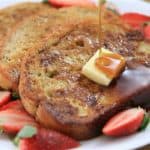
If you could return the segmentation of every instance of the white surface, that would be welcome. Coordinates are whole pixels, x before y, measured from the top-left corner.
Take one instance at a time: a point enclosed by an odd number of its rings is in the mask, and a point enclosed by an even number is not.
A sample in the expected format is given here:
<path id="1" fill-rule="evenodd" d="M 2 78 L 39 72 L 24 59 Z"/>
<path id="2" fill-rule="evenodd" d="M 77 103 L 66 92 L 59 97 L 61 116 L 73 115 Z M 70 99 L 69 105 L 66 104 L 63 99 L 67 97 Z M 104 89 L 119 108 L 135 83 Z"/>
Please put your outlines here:
<path id="1" fill-rule="evenodd" d="M 150 3 L 143 2 L 143 0 L 108 0 L 106 1 L 112 2 L 116 4 L 117 4 L 118 8 L 120 8 L 120 9 L 122 13 L 125 12 L 129 12 L 127 11 L 134 12 L 140 12 L 145 14 L 150 15 Z M 36 1 L 40 2 L 42 0 L 0 0 L 0 7 L 5 7 L 5 6 L 13 4 L 19 2 L 27 1 L 38 2 Z M 99 0 L 92 0 L 96 2 L 97 1 Z"/>
<path id="2" fill-rule="evenodd" d="M 127 137 L 119 138 L 110 138 L 102 136 L 94 139 L 83 142 L 81 142 L 81 147 L 77 149 L 80 150 L 125 150 L 134 149 L 141 146 L 148 144 L 150 144 L 150 126 L 144 131 Z M 149 3 L 145 3 L 139 0 L 108 0 L 115 3 L 116 3 L 121 12 L 129 12 L 127 11 L 146 13 L 144 14 L 150 15 L 150 5 Z M 8 138 L 7 136 L 0 135 L 0 150 L 16 150 L 16 148 L 13 144 Z M 34 2 L 39 1 L 41 0 L 0 0 L 0 7 L 4 7 L 8 5 L 13 4 L 17 2 L 28 1 L 34 1 Z"/>
<path id="3" fill-rule="evenodd" d="M 145 14 L 150 15 L 150 3 L 146 2 L 143 2 L 143 0 L 106 0 L 114 3 L 115 3 L 120 10 L 121 13 L 128 12 L 137 12 Z"/>

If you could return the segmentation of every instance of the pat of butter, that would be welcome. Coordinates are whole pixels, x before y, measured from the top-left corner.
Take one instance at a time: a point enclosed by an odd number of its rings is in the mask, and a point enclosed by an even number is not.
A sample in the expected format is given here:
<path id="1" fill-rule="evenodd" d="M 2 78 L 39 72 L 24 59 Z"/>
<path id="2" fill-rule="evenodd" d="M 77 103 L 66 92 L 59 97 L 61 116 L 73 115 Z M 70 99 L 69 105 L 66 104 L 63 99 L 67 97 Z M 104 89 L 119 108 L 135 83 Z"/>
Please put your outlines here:
<path id="1" fill-rule="evenodd" d="M 106 86 L 108 86 L 114 78 L 115 77 L 108 76 L 108 74 L 96 66 L 96 60 L 101 58 L 102 57 L 106 55 L 112 54 L 113 55 L 114 53 L 110 51 L 103 48 L 102 47 L 101 51 L 99 50 L 93 55 L 95 56 L 92 56 L 88 62 L 83 66 L 82 70 L 82 74 L 84 75 L 91 80 L 99 84 Z M 116 69 L 115 67 L 116 71 L 119 67 L 119 71 L 117 72 L 121 72 L 120 71 L 125 65 L 123 58 L 121 55 L 119 55 L 121 59 L 119 60 L 118 58 L 118 61 L 122 61 L 123 59 L 123 63 L 122 67 L 120 64 L 120 66 L 118 65 Z M 107 67 L 106 65 L 106 69 L 107 71 Z"/>

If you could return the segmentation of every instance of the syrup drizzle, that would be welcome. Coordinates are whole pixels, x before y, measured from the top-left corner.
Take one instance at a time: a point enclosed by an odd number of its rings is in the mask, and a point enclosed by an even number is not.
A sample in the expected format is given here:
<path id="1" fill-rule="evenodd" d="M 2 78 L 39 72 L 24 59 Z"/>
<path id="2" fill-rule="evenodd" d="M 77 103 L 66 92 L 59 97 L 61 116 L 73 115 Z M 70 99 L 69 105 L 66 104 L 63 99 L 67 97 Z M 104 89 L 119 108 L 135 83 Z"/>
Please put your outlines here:
<path id="1" fill-rule="evenodd" d="M 100 49 L 102 48 L 102 4 L 103 4 L 102 0 L 99 0 L 99 8 L 98 6 L 99 12 L 98 10 L 99 16 L 99 22 L 98 31 L 98 35 L 99 39 Z"/>

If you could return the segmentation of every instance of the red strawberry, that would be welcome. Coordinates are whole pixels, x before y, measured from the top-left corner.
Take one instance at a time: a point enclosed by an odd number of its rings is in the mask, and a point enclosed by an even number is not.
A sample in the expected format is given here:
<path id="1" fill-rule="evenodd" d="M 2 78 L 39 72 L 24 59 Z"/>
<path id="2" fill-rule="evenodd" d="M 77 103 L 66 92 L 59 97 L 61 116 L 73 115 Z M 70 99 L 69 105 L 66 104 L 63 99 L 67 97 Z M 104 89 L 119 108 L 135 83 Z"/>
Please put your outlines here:
<path id="1" fill-rule="evenodd" d="M 74 148 L 79 146 L 79 143 L 71 138 L 68 137 L 64 135 L 57 132 L 45 129 L 39 129 L 38 134 L 31 138 L 25 138 L 20 140 L 19 147 L 20 150 L 64 150 Z"/>
<path id="2" fill-rule="evenodd" d="M 26 125 L 30 125 L 37 126 L 37 124 L 33 118 L 26 112 L 23 110 L 8 109 L 0 111 L 0 128 L 1 128 L 5 131 L 3 132 L 12 133 L 17 133 L 20 129 Z"/>
<path id="3" fill-rule="evenodd" d="M 1 107 L 0 110 L 12 109 L 19 110 L 24 110 L 24 108 L 20 100 L 17 100 L 10 102 L 7 104 Z"/>
<path id="4" fill-rule="evenodd" d="M 6 91 L 1 91 L 0 94 L 0 106 L 4 105 L 6 103 L 10 100 L 11 94 L 10 92 Z"/>
<path id="5" fill-rule="evenodd" d="M 145 39 L 146 39 L 150 41 L 150 25 L 148 25 L 144 27 L 144 31 L 143 29 Z"/>
<path id="6" fill-rule="evenodd" d="M 126 110 L 122 112 L 121 112 L 110 119 L 106 124 L 103 129 L 104 130 L 102 130 L 105 135 L 112 136 L 122 136 L 131 134 L 137 131 L 140 127 L 144 118 L 144 114 L 145 114 L 144 110 L 140 108 L 134 108 Z"/>
<path id="7" fill-rule="evenodd" d="M 150 17 L 142 14 L 136 13 L 126 13 L 122 15 L 121 18 L 124 22 L 129 24 L 130 25 L 134 28 L 136 29 L 140 29 L 142 25 L 146 22 L 150 21 Z"/>
<path id="8" fill-rule="evenodd" d="M 95 3 L 91 0 L 48 0 L 50 4 L 51 4 L 57 7 L 70 6 L 84 6 L 82 7 L 89 6 L 95 6 Z"/>

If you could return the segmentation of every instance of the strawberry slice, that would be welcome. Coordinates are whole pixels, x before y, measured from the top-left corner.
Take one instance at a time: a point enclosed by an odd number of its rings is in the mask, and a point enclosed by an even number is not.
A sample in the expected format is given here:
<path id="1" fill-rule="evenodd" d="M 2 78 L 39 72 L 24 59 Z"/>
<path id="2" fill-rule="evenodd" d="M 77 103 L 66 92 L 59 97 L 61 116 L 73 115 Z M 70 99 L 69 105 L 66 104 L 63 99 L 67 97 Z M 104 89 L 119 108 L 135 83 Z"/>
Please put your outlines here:
<path id="1" fill-rule="evenodd" d="M 143 31 L 144 33 L 144 35 L 145 39 L 150 41 L 150 24 L 146 26 L 145 26 Z"/>
<path id="2" fill-rule="evenodd" d="M 68 6 L 66 7 L 71 6 L 82 6 L 84 7 L 88 6 L 86 7 L 95 6 L 95 3 L 91 0 L 48 0 L 51 5 L 52 3 L 52 5 L 57 7 L 61 7 Z"/>
<path id="3" fill-rule="evenodd" d="M 16 133 L 22 128 L 26 125 L 30 125 L 37 126 L 37 124 L 33 118 L 26 112 L 23 110 L 19 111 L 21 110 L 9 109 L 4 110 L 0 111 L 0 128 L 2 128 L 4 132 L 11 133 Z"/>
<path id="4" fill-rule="evenodd" d="M 0 94 L 0 106 L 4 105 L 6 103 L 10 100 L 11 94 L 9 91 L 1 91 Z"/>
<path id="5" fill-rule="evenodd" d="M 126 13 L 122 15 L 121 18 L 123 21 L 131 26 L 136 29 L 138 29 L 146 22 L 150 21 L 150 17 L 142 14 L 136 13 Z"/>
<path id="6" fill-rule="evenodd" d="M 121 112 L 115 116 L 111 118 L 108 122 L 104 127 L 102 131 L 105 135 L 112 136 L 116 136 L 114 137 L 120 136 L 129 135 L 137 131 L 140 127 L 144 118 L 144 114 L 145 114 L 144 110 L 140 108 L 134 108 L 126 110 L 122 112 Z"/>
<path id="7" fill-rule="evenodd" d="M 41 128 L 43 129 L 39 129 L 37 134 L 31 138 L 25 138 L 20 140 L 19 147 L 20 150 L 39 150 L 37 149 L 42 150 L 64 150 L 74 148 L 79 146 L 79 143 L 71 138 L 57 132 L 50 130 L 45 129 Z"/>
<path id="8" fill-rule="evenodd" d="M 24 108 L 20 100 L 17 100 L 10 102 L 7 104 L 1 107 L 0 110 L 12 109 L 19 110 L 24 110 Z"/>

